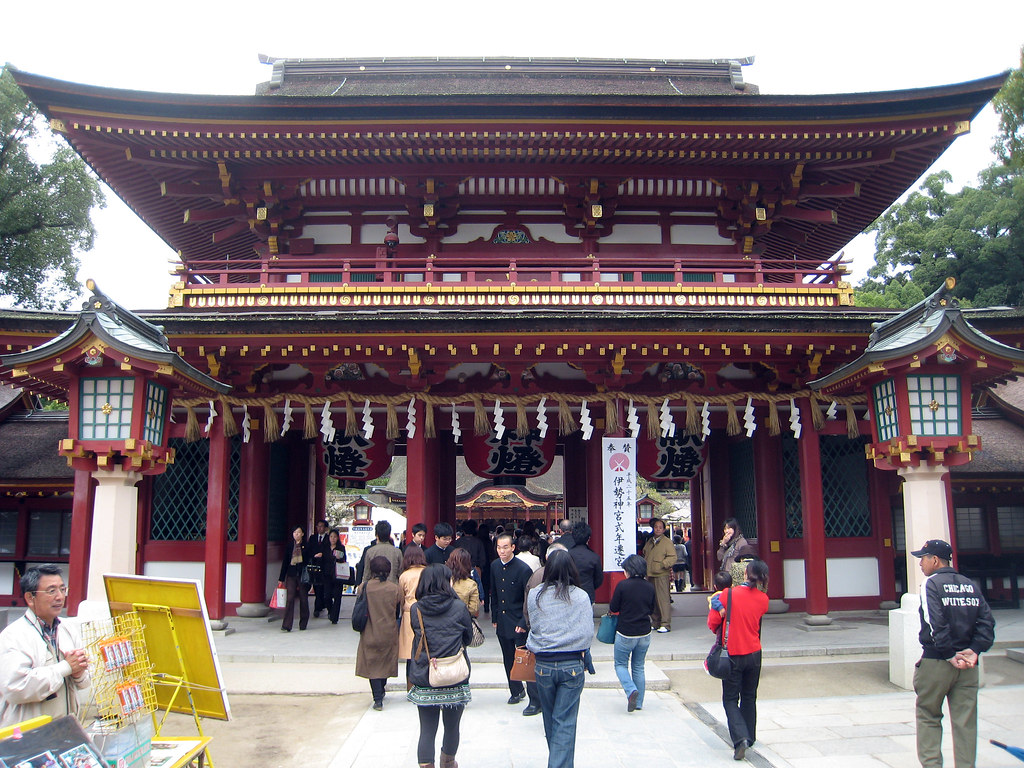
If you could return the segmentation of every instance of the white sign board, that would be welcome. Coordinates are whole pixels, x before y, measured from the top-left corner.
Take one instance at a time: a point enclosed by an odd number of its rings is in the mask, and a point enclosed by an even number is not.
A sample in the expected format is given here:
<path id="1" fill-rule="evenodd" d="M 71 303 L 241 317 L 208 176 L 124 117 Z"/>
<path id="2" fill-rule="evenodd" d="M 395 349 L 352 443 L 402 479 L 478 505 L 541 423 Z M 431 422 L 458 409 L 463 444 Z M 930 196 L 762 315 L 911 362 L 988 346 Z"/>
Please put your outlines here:
<path id="1" fill-rule="evenodd" d="M 603 535 L 603 570 L 608 571 L 619 570 L 625 557 L 636 553 L 636 440 L 632 438 L 607 438 L 602 438 Z"/>
<path id="2" fill-rule="evenodd" d="M 566 519 L 570 520 L 572 523 L 581 522 L 587 522 L 588 518 L 588 508 L 585 506 L 569 506 L 566 511 Z"/>
<path id="3" fill-rule="evenodd" d="M 353 566 L 357 564 L 361 558 L 364 549 L 375 541 L 375 526 L 369 525 L 355 525 L 350 528 L 348 535 L 348 541 L 346 545 L 346 558 L 348 563 Z"/>

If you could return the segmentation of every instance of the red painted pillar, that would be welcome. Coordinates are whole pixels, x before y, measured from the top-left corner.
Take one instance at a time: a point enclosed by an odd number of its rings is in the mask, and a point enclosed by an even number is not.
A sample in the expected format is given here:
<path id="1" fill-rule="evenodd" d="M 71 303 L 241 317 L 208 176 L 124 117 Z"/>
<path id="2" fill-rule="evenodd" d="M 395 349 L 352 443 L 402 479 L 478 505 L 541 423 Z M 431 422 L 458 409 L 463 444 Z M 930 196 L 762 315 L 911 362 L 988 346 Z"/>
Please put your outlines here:
<path id="1" fill-rule="evenodd" d="M 895 579 L 895 555 L 891 500 L 889 492 L 889 477 L 892 473 L 876 469 L 870 462 L 866 462 L 867 468 L 869 503 L 872 514 L 872 521 L 879 561 L 880 602 L 895 602 L 897 598 Z"/>
<path id="2" fill-rule="evenodd" d="M 830 623 L 822 620 L 828 614 L 827 576 L 825 546 L 824 513 L 819 436 L 811 421 L 811 409 L 815 406 L 808 400 L 803 398 L 800 402 L 802 433 L 797 442 L 800 471 L 801 494 L 803 510 L 803 535 L 806 597 L 805 610 L 809 617 L 820 617 L 808 623 Z"/>
<path id="3" fill-rule="evenodd" d="M 416 400 L 416 430 L 414 435 L 407 440 L 406 456 L 407 460 L 407 504 L 406 513 L 408 529 L 417 523 L 426 524 L 428 531 L 426 543 L 428 547 L 433 542 L 433 527 L 439 521 L 438 498 L 438 467 L 439 463 L 437 438 L 427 439 L 424 434 L 425 410 L 423 401 Z"/>
<path id="4" fill-rule="evenodd" d="M 729 438 L 724 432 L 713 432 L 709 439 L 709 450 L 707 483 L 705 487 L 705 501 L 707 512 L 705 519 L 707 527 L 703 542 L 705 550 L 706 562 L 712 574 L 720 569 L 717 553 L 718 544 L 722 536 L 724 521 L 733 516 Z"/>
<path id="5" fill-rule="evenodd" d="M 254 433 L 249 443 L 243 443 L 241 447 L 239 502 L 238 540 L 242 546 L 240 569 L 240 600 L 243 605 L 250 605 L 261 611 L 256 615 L 265 615 L 267 572 L 268 487 L 269 447 L 260 436 Z"/>
<path id="6" fill-rule="evenodd" d="M 709 467 L 706 461 L 698 474 L 689 484 L 691 497 L 690 548 L 691 560 L 690 569 L 692 588 L 703 589 L 706 583 L 707 562 L 704 545 L 705 533 L 704 521 L 705 517 L 705 498 L 704 483 L 709 474 Z"/>
<path id="7" fill-rule="evenodd" d="M 313 521 L 326 520 L 326 497 L 328 479 L 324 445 L 322 441 L 318 440 L 313 443 L 312 461 L 314 474 L 313 483 L 312 513 Z"/>
<path id="8" fill-rule="evenodd" d="M 782 449 L 782 440 L 780 436 L 771 436 L 766 429 L 758 429 L 753 436 L 754 446 L 753 455 L 757 529 L 757 543 L 759 555 L 768 564 L 770 577 L 768 591 L 770 599 L 781 600 L 784 595 L 783 562 L 781 544 L 785 534 L 785 496 L 783 484 Z"/>
<path id="9" fill-rule="evenodd" d="M 71 548 L 68 567 L 68 615 L 75 616 L 80 602 L 85 599 L 88 585 L 90 545 L 92 537 L 92 515 L 94 496 L 94 489 L 90 472 L 85 470 L 75 470 L 72 509 L 71 538 Z"/>
<path id="10" fill-rule="evenodd" d="M 562 517 L 566 516 L 569 507 L 587 506 L 586 449 L 580 432 L 576 432 L 563 437 L 563 481 L 564 509 Z M 559 520 L 555 520 L 552 527 L 557 527 Z"/>
<path id="11" fill-rule="evenodd" d="M 230 440 L 224 434 L 219 419 L 210 433 L 209 449 L 207 516 L 205 548 L 204 594 L 210 619 L 224 618 L 226 589 L 226 555 L 227 549 Z"/>
<path id="12" fill-rule="evenodd" d="M 456 512 L 456 491 L 457 455 L 455 443 L 451 431 L 440 432 L 436 440 L 438 459 L 438 516 L 440 521 L 448 522 L 457 530 L 459 523 Z"/>

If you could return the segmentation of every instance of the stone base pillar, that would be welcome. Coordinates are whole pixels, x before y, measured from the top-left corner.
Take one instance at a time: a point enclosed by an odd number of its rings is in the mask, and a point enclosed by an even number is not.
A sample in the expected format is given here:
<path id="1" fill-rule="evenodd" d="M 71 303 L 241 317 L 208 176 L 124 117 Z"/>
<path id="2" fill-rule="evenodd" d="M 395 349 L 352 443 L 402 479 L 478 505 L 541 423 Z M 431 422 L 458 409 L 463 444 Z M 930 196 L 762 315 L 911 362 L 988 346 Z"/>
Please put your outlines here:
<path id="1" fill-rule="evenodd" d="M 913 680 L 914 666 L 921 656 L 921 646 L 919 641 L 920 621 L 919 615 L 920 597 L 918 593 L 905 593 L 902 598 L 900 608 L 889 611 L 889 678 L 891 683 L 907 690 L 913 690 Z"/>
<path id="2" fill-rule="evenodd" d="M 271 609 L 264 603 L 241 603 L 236 610 L 236 614 L 241 617 L 252 618 L 260 618 L 268 615 Z"/>
<path id="3" fill-rule="evenodd" d="M 138 489 L 136 485 L 143 477 L 139 472 L 116 470 L 97 470 L 91 474 L 97 482 L 94 498 L 90 552 L 88 586 L 85 598 L 90 602 L 107 603 L 102 575 L 110 573 L 135 575 L 136 571 L 138 504 Z"/>

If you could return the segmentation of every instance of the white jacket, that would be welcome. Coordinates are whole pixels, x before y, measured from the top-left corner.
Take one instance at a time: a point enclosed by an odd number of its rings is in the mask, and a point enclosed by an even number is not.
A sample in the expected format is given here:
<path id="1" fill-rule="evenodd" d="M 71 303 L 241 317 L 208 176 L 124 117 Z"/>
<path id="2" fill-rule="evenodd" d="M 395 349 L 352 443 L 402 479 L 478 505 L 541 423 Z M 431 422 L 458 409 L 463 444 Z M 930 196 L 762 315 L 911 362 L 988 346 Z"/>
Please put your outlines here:
<path id="1" fill-rule="evenodd" d="M 30 609 L 25 614 L 9 625 L 0 635 L 0 728 L 42 715 L 50 715 L 55 719 L 68 714 L 79 715 L 79 692 L 89 688 L 91 681 L 88 669 L 78 678 L 72 677 L 70 664 L 63 658 L 66 652 L 84 647 L 78 624 L 61 621 L 57 629 L 59 653 L 56 659 L 50 645 L 43 639 L 38 619 Z"/>

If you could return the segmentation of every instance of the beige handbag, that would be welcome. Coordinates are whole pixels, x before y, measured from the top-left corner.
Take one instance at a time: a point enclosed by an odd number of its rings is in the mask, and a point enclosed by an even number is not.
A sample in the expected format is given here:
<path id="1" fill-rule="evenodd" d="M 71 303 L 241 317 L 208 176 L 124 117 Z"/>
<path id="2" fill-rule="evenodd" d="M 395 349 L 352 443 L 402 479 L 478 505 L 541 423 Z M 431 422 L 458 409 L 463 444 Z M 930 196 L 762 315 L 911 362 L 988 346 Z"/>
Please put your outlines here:
<path id="1" fill-rule="evenodd" d="M 432 688 L 449 687 L 457 685 L 467 680 L 470 673 L 468 662 L 466 658 L 464 648 L 454 655 L 445 657 L 431 657 L 426 639 L 426 635 L 421 612 L 417 610 L 417 616 L 421 631 L 421 640 L 417 655 L 417 659 L 421 651 L 425 651 L 429 660 L 428 680 Z"/>

